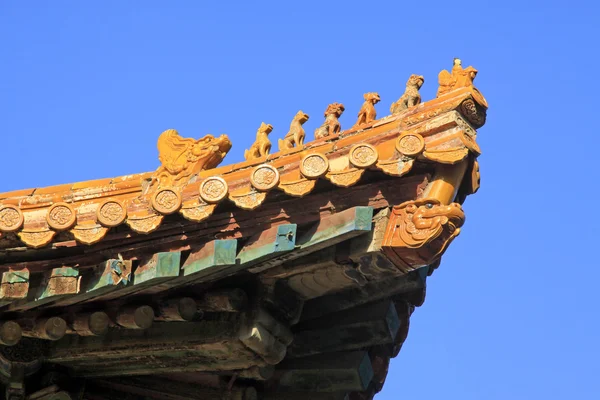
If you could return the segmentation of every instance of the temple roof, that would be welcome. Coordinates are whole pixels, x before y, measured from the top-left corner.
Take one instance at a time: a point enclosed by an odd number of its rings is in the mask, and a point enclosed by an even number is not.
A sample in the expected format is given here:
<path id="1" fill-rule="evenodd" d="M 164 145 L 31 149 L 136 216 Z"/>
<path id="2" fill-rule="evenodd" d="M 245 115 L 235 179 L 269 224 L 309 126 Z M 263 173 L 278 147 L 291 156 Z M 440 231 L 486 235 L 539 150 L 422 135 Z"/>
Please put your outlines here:
<path id="1" fill-rule="evenodd" d="M 82 182 L 0 193 L 0 231 L 4 237 L 13 232 L 28 247 L 38 248 L 64 241 L 67 236 L 86 246 L 103 240 L 112 228 L 125 224 L 134 232 L 146 234 L 158 229 L 166 215 L 176 213 L 193 222 L 200 222 L 210 217 L 218 204 L 228 202 L 243 210 L 254 210 L 267 200 L 267 195 L 277 191 L 290 197 L 301 197 L 313 192 L 319 180 L 326 180 L 339 187 L 354 186 L 367 171 L 376 171 L 398 178 L 409 173 L 415 164 L 424 163 L 455 164 L 472 154 L 476 156 L 480 153 L 474 129 L 485 121 L 469 120 L 469 114 L 478 117 L 475 109 L 465 117 L 458 112 L 468 104 L 483 108 L 485 101 L 479 93 L 466 87 L 403 111 L 312 141 L 301 147 L 294 147 L 239 163 L 206 169 L 208 159 L 216 157 L 220 160 L 227 153 L 218 147 L 231 144 L 226 136 L 215 138 L 210 135 L 197 141 L 181 138 L 174 129 L 164 132 L 158 145 L 180 147 L 176 167 L 200 169 L 181 177 L 165 169 L 165 163 L 156 171 Z M 194 162 L 186 161 L 184 152 L 201 146 L 202 155 Z M 2 241 L 0 236 L 0 249 L 17 245 L 11 240 Z"/>
<path id="2" fill-rule="evenodd" d="M 407 336 L 410 314 L 424 302 L 426 280 L 440 264 L 442 254 L 459 234 L 465 220 L 461 202 L 479 188 L 477 131 L 485 122 L 487 101 L 472 84 L 477 71 L 456 61 L 451 71 L 441 71 L 436 99 L 421 102 L 419 90 L 425 78 L 414 74 L 408 79 L 405 93 L 390 106 L 390 114 L 377 119 L 378 93 L 366 93 L 355 126 L 343 130 L 338 119 L 346 108 L 335 102 L 326 107 L 324 123 L 311 136 L 302 126 L 309 117 L 300 110 L 292 120 L 288 134 L 277 140 L 278 151 L 271 151 L 271 125 L 262 122 L 244 162 L 221 166 L 232 143 L 227 136 L 186 139 L 170 128 L 158 136 L 159 167 L 157 171 L 0 194 L 0 379 L 8 375 L 7 388 L 25 397 L 23 382 L 11 380 L 16 367 L 23 376 L 39 377 L 46 371 L 64 376 L 51 389 L 40 387 L 41 377 L 32 387 L 45 393 L 71 393 L 85 382 L 85 398 L 222 398 L 225 392 L 237 399 L 307 399 L 369 399 L 382 389 L 390 359 L 396 356 Z"/>

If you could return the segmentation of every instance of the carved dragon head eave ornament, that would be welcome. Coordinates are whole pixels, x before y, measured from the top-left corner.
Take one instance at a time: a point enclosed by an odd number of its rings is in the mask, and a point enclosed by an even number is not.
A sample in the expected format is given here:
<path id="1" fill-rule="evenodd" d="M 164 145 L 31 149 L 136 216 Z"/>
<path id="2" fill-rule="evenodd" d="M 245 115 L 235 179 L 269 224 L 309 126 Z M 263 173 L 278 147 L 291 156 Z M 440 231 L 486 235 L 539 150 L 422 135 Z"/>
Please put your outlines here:
<path id="1" fill-rule="evenodd" d="M 408 201 L 392 208 L 392 215 L 389 222 L 383 247 L 386 254 L 393 259 L 400 259 L 402 263 L 412 268 L 434 264 L 446 250 L 451 242 L 460 234 L 460 229 L 465 221 L 465 216 L 460 204 L 454 203 L 443 205 L 436 199 L 427 198 L 413 201 Z"/>
<path id="2" fill-rule="evenodd" d="M 159 137 L 157 144 L 161 165 L 156 171 L 153 176 L 153 180 L 157 180 L 160 186 L 164 186 L 181 187 L 186 185 L 191 177 L 198 174 L 200 171 L 212 169 L 218 166 L 232 147 L 232 143 L 227 135 L 224 134 L 218 137 L 211 135 L 207 135 L 200 139 L 182 138 L 175 129 L 170 129 L 163 132 Z"/>

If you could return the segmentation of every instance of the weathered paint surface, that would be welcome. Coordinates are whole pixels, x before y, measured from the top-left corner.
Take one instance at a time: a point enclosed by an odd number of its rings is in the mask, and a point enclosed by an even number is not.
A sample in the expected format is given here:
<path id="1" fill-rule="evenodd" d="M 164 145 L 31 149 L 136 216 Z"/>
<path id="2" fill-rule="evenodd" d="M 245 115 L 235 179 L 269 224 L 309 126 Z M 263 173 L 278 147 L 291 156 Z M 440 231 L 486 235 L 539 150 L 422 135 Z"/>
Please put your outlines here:
<path id="1" fill-rule="evenodd" d="M 199 252 L 193 253 L 190 255 L 182 267 L 184 276 L 189 277 L 193 277 L 201 275 L 202 272 L 211 272 L 207 271 L 213 267 L 235 265 L 236 261 L 237 245 L 237 240 L 233 239 L 227 240 L 217 240 L 207 243 Z"/>
<path id="2" fill-rule="evenodd" d="M 266 259 L 274 257 L 279 254 L 291 251 L 295 248 L 296 242 L 296 236 L 297 224 L 283 224 L 262 232 L 255 237 L 250 239 L 248 243 L 240 252 L 237 257 L 239 264 L 255 264 Z"/>

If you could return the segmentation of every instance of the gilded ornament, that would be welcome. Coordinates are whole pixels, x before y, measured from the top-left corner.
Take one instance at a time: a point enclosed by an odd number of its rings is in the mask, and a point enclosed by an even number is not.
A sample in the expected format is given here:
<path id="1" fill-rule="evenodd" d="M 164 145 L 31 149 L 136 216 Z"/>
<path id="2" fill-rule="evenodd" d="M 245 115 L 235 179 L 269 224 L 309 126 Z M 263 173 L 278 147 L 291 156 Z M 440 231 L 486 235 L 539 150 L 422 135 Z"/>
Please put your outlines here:
<path id="1" fill-rule="evenodd" d="M 460 148 L 454 148 L 450 149 L 438 150 L 424 151 L 423 156 L 429 160 L 445 164 L 454 164 L 464 159 L 468 156 L 469 149 L 465 147 Z"/>
<path id="2" fill-rule="evenodd" d="M 304 144 L 305 135 L 305 131 L 302 125 L 309 119 L 309 115 L 299 110 L 293 119 L 292 123 L 291 123 L 289 132 L 285 135 L 284 139 L 281 139 L 278 141 L 279 145 L 279 150 L 286 150 L 294 148 L 302 148 Z"/>
<path id="3" fill-rule="evenodd" d="M 443 205 L 435 199 L 423 199 L 414 201 L 409 201 L 397 206 L 393 207 L 392 212 L 385 235 L 383 248 L 385 253 L 391 258 L 399 258 L 413 268 L 434 263 L 443 253 L 451 242 L 460 232 L 460 227 L 464 224 L 465 216 L 461 207 L 457 202 L 449 205 Z"/>
<path id="4" fill-rule="evenodd" d="M 373 165 L 377 162 L 378 158 L 378 153 L 376 149 L 372 145 L 368 144 L 357 144 L 350 149 L 349 155 L 350 155 L 349 159 L 352 164 L 353 165 L 359 168 L 365 168 L 369 167 Z"/>
<path id="5" fill-rule="evenodd" d="M 474 139 L 474 138 L 465 132 L 461 132 L 460 138 L 465 147 L 475 154 L 475 156 L 479 156 L 481 154 L 481 150 L 479 146 Z"/>
<path id="6" fill-rule="evenodd" d="M 50 227 L 56 230 L 65 230 L 71 228 L 75 224 L 76 220 L 76 214 L 71 205 L 66 203 L 60 202 L 61 203 L 56 203 L 49 208 L 47 216 L 47 222 Z"/>
<path id="7" fill-rule="evenodd" d="M 359 181 L 363 174 L 365 170 L 363 169 L 351 168 L 351 169 L 340 171 L 331 171 L 326 174 L 326 176 L 331 182 L 337 186 L 344 187 L 349 187 L 353 185 Z"/>
<path id="8" fill-rule="evenodd" d="M 303 176 L 309 179 L 316 179 L 323 176 L 328 172 L 329 167 L 329 163 L 327 158 L 323 155 L 319 153 L 314 153 L 306 156 L 301 160 L 300 165 L 300 170 Z"/>
<path id="9" fill-rule="evenodd" d="M 406 132 L 401 134 L 396 143 L 396 149 L 402 154 L 409 157 L 415 157 L 421 153 L 422 153 L 425 148 L 425 142 L 422 136 L 416 133 Z"/>
<path id="10" fill-rule="evenodd" d="M 219 177 L 209 177 L 203 181 L 200 187 L 200 197 L 208 203 L 218 203 L 226 197 L 228 193 L 228 184 L 223 178 Z"/>
<path id="11" fill-rule="evenodd" d="M 424 77 L 422 76 L 413 74 L 409 78 L 406 84 L 406 88 L 404 93 L 397 102 L 393 103 L 390 109 L 391 114 L 394 115 L 417 105 L 421 103 L 421 96 L 419 90 L 422 86 L 424 82 Z"/>
<path id="12" fill-rule="evenodd" d="M 379 161 L 377 164 L 377 168 L 384 172 L 387 175 L 399 177 L 404 175 L 410 171 L 413 165 L 414 161 L 412 158 L 407 161 L 400 159 L 399 160 L 383 161 Z"/>
<path id="13" fill-rule="evenodd" d="M 325 122 L 318 128 L 314 132 L 315 139 L 319 139 L 330 136 L 339 134 L 341 130 L 341 125 L 338 119 L 342 115 L 345 110 L 344 104 L 339 103 L 333 103 L 329 104 L 324 114 L 325 118 Z"/>
<path id="14" fill-rule="evenodd" d="M 300 197 L 305 195 L 309 193 L 314 189 L 316 182 L 315 180 L 301 179 L 300 180 L 287 182 L 280 182 L 279 188 L 287 194 L 293 196 Z"/>
<path id="15" fill-rule="evenodd" d="M 461 103 L 460 107 L 460 111 L 463 116 L 476 128 L 480 128 L 485 124 L 486 120 L 486 110 L 482 107 L 478 106 L 472 99 L 467 99 Z"/>
<path id="16" fill-rule="evenodd" d="M 267 191 L 277 186 L 279 182 L 280 176 L 278 170 L 272 166 L 267 164 L 256 166 L 251 173 L 250 178 L 253 187 L 261 191 Z"/>
<path id="17" fill-rule="evenodd" d="M 358 114 L 358 118 L 356 123 L 352 128 L 357 128 L 362 125 L 367 124 L 375 120 L 377 114 L 374 105 L 380 101 L 380 97 L 378 93 L 374 92 L 364 93 L 364 102 Z"/>
<path id="18" fill-rule="evenodd" d="M 70 231 L 78 242 L 89 245 L 99 242 L 106 234 L 108 232 L 108 228 L 103 226 L 95 225 L 96 226 L 85 227 L 81 227 L 77 226 Z"/>
<path id="19" fill-rule="evenodd" d="M 176 190 L 172 188 L 162 188 L 157 190 L 155 194 L 152 197 L 152 205 L 155 210 L 162 214 L 168 215 L 178 211 L 181 205 L 182 201 L 181 194 Z"/>
<path id="20" fill-rule="evenodd" d="M 216 204 L 208 204 L 202 201 L 195 205 L 191 206 L 184 204 L 181 209 L 180 212 L 184 217 L 190 221 L 199 222 L 204 220 L 213 214 Z"/>
<path id="21" fill-rule="evenodd" d="M 161 165 L 156 171 L 153 176 L 153 180 L 158 181 L 161 186 L 172 186 L 179 187 L 186 184 L 191 176 L 205 170 L 215 168 L 222 161 L 232 145 L 226 134 L 219 137 L 208 135 L 200 139 L 182 138 L 175 129 L 170 129 L 163 132 L 159 137 L 157 145 L 159 153 L 159 158 Z"/>
<path id="22" fill-rule="evenodd" d="M 126 221 L 127 225 L 129 225 L 131 229 L 138 233 L 147 234 L 157 229 L 164 218 L 163 215 L 150 214 L 146 216 L 129 216 Z"/>
<path id="23" fill-rule="evenodd" d="M 11 205 L 7 205 L 3 206 L 0 206 L 0 230 L 7 232 L 12 232 L 16 231 L 22 227 L 24 221 L 24 217 L 22 211 L 18 207 Z"/>
<path id="24" fill-rule="evenodd" d="M 424 112 L 422 112 L 415 115 L 414 115 L 403 118 L 403 122 L 408 126 L 417 124 L 424 121 L 438 116 L 443 110 L 437 109 Z"/>
<path id="25" fill-rule="evenodd" d="M 269 154 L 271 147 L 271 143 L 268 137 L 269 133 L 271 133 L 273 129 L 272 125 L 262 122 L 257 132 L 255 141 L 252 145 L 249 150 L 245 150 L 244 154 L 245 160 L 251 160 L 267 156 Z"/>
<path id="26" fill-rule="evenodd" d="M 43 247 L 50 243 L 56 232 L 51 230 L 37 231 L 28 231 L 24 230 L 17 233 L 22 242 L 29 246 L 34 248 L 38 248 Z"/>
<path id="27" fill-rule="evenodd" d="M 266 192 L 258 192 L 254 191 L 252 192 L 239 195 L 230 194 L 229 199 L 237 205 L 240 208 L 247 210 L 251 210 L 256 208 L 262 204 L 266 198 Z"/>
<path id="28" fill-rule="evenodd" d="M 127 214 L 126 209 L 120 201 L 113 199 L 109 199 L 101 203 L 96 212 L 97 220 L 103 225 L 107 227 L 113 227 L 117 226 L 125 221 Z"/>

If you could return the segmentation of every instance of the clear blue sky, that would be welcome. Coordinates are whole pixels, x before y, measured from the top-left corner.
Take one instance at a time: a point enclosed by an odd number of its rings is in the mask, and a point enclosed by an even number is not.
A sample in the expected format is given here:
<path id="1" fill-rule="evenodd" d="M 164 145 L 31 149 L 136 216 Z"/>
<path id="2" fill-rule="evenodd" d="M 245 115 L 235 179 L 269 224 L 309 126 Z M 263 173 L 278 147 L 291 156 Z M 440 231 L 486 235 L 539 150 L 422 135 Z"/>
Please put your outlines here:
<path id="1" fill-rule="evenodd" d="M 482 189 L 466 201 L 467 224 L 446 254 L 442 266 L 429 281 L 427 302 L 413 316 L 408 341 L 393 365 L 380 400 L 404 398 L 477 400 L 488 399 L 600 399 L 599 359 L 600 355 L 599 327 L 598 188 L 599 19 L 600 11 L 593 1 L 551 1 L 304 2 L 104 1 L 0 1 L 0 66 L 1 154 L 0 191 L 86 180 L 152 170 L 158 166 L 156 139 L 165 128 L 176 128 L 186 137 L 228 133 L 235 144 L 225 162 L 240 161 L 262 120 L 274 126 L 273 138 L 284 135 L 294 114 L 300 109 L 313 116 L 306 126 L 310 133 L 320 123 L 327 104 L 338 100 L 347 106 L 341 125 L 351 126 L 365 91 L 378 91 L 383 99 L 378 108 L 382 115 L 400 95 L 411 72 L 424 75 L 423 99 L 435 97 L 438 72 L 458 57 L 480 70 L 476 82 L 490 104 L 487 125 L 480 130 Z"/>

